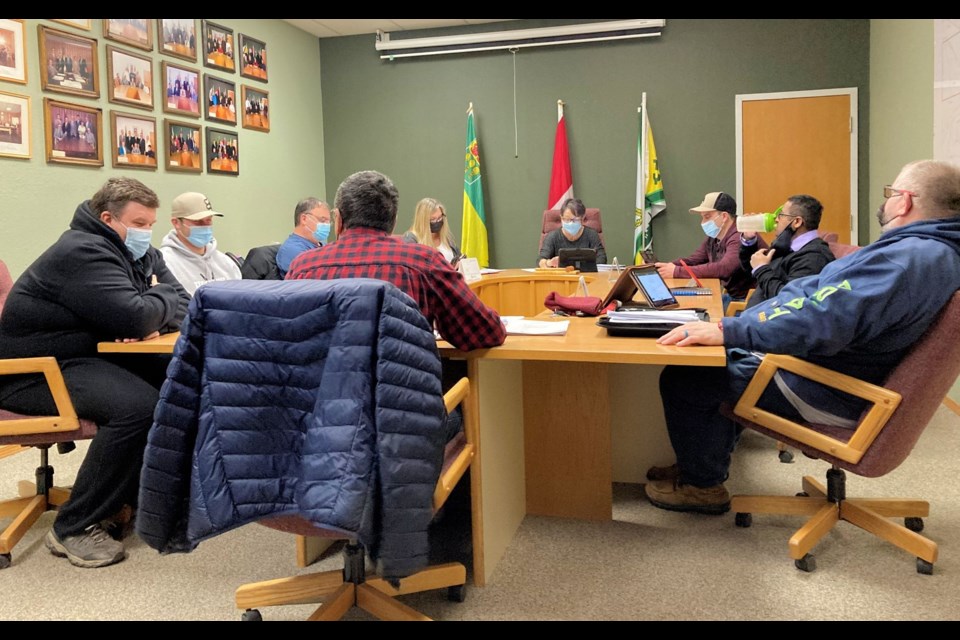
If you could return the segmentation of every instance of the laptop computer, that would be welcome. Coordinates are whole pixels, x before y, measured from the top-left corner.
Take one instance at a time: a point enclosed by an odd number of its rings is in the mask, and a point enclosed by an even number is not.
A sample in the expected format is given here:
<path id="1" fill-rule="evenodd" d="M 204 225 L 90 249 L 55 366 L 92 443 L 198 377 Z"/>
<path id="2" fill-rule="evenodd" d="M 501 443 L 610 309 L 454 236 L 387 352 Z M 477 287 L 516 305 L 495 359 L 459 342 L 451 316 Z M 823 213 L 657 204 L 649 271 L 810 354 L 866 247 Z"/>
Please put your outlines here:
<path id="1" fill-rule="evenodd" d="M 565 248 L 558 251 L 558 266 L 561 268 L 572 267 L 582 272 L 597 272 L 597 253 L 595 249 L 591 248 L 577 248 L 573 249 Z"/>

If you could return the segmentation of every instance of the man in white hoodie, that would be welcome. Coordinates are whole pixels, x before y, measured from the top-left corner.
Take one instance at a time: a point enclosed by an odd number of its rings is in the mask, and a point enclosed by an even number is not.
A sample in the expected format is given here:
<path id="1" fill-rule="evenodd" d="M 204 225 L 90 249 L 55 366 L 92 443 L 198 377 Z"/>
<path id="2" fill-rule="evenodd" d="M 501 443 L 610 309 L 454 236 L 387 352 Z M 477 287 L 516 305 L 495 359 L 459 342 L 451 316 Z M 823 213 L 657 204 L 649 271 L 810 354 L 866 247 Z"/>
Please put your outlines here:
<path id="1" fill-rule="evenodd" d="M 217 250 L 217 243 L 213 235 L 213 216 L 223 217 L 222 213 L 215 212 L 208 198 L 201 193 L 187 192 L 176 197 L 173 201 L 171 207 L 173 229 L 163 238 L 160 249 L 168 268 L 191 296 L 200 285 L 210 281 L 241 279 L 240 269 L 233 259 Z"/>

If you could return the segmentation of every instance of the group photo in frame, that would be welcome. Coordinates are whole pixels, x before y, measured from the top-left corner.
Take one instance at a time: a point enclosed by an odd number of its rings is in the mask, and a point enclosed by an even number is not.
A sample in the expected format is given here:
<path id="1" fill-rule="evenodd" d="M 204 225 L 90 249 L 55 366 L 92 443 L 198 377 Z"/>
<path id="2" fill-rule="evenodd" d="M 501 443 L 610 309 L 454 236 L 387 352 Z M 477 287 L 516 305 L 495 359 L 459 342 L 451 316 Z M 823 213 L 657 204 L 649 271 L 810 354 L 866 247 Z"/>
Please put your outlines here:
<path id="1" fill-rule="evenodd" d="M 156 118 L 136 114 L 111 111 L 112 150 L 113 168 L 119 168 L 156 169 L 158 165 L 156 149 L 157 145 Z"/>
<path id="2" fill-rule="evenodd" d="M 270 128 L 269 113 L 269 94 L 267 91 L 245 85 L 241 85 L 244 110 L 242 120 L 242 127 L 260 131 L 269 132 Z"/>
<path id="3" fill-rule="evenodd" d="M 154 89 L 152 61 L 150 57 L 127 51 L 108 45 L 106 51 L 109 83 L 108 98 L 109 102 L 124 104 L 146 109 L 152 109 L 154 101 Z"/>
<path id="4" fill-rule="evenodd" d="M 206 74 L 204 74 L 204 81 L 205 111 L 206 119 L 235 125 L 237 124 L 236 103 L 236 87 L 235 83 Z"/>
<path id="5" fill-rule="evenodd" d="M 158 48 L 162 53 L 193 62 L 197 61 L 197 36 L 195 19 L 158 19 Z"/>
<path id="6" fill-rule="evenodd" d="M 99 81 L 98 44 L 96 39 L 65 32 L 42 25 L 38 25 L 38 36 L 41 77 L 41 88 L 46 91 L 96 98 L 100 97 Z"/>
<path id="7" fill-rule="evenodd" d="M 175 121 L 166 118 L 165 123 L 166 155 L 166 168 L 170 171 L 196 173 L 201 173 L 203 166 L 203 144 L 201 138 L 201 128 L 199 124 Z"/>
<path id="8" fill-rule="evenodd" d="M 153 51 L 152 23 L 150 19 L 103 19 L 103 33 L 105 38 L 149 51 Z"/>
<path id="9" fill-rule="evenodd" d="M 31 121 L 29 96 L 0 92 L 0 156 L 26 159 L 31 157 L 30 144 Z"/>
<path id="10" fill-rule="evenodd" d="M 44 114 L 46 162 L 51 163 L 76 164 L 80 165 L 103 166 L 102 129 L 102 109 L 79 104 L 68 103 L 44 97 Z"/>
<path id="11" fill-rule="evenodd" d="M 238 133 L 231 131 L 217 129 L 207 126 L 206 132 L 207 173 L 217 173 L 235 175 L 239 175 L 239 162 Z"/>
<path id="12" fill-rule="evenodd" d="M 200 93 L 199 86 L 200 82 L 199 71 L 175 65 L 162 60 L 161 67 L 161 78 L 164 89 L 163 112 L 185 115 L 200 118 Z"/>
<path id="13" fill-rule="evenodd" d="M 23 84 L 27 84 L 27 72 L 26 61 L 25 28 L 22 20 L 6 19 L 0 19 L 0 80 Z"/>
<path id="14" fill-rule="evenodd" d="M 204 45 L 204 66 L 233 73 L 236 68 L 234 41 L 234 31 L 226 27 L 202 19 L 202 41 Z"/>
<path id="15" fill-rule="evenodd" d="M 268 82 L 266 43 L 242 33 L 239 33 L 239 44 L 240 56 L 239 60 L 241 76 L 255 79 L 264 82 Z"/>
<path id="16" fill-rule="evenodd" d="M 51 19 L 52 22 L 55 22 L 87 31 L 92 31 L 92 19 Z"/>

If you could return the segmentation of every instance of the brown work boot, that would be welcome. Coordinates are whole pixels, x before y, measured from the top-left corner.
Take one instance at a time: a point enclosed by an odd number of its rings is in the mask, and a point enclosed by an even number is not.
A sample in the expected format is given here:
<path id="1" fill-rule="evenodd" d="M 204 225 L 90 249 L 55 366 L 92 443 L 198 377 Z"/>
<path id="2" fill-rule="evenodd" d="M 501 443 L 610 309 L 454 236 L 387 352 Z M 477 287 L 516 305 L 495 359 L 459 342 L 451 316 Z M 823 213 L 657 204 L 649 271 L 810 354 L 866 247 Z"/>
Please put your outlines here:
<path id="1" fill-rule="evenodd" d="M 646 473 L 646 479 L 653 481 L 663 481 L 667 480 L 672 481 L 679 478 L 679 466 L 675 463 L 667 467 L 652 466 Z"/>
<path id="2" fill-rule="evenodd" d="M 730 509 L 730 496 L 724 485 L 720 484 L 707 488 L 701 488 L 687 484 L 681 484 L 677 481 L 668 481 L 652 481 L 646 484 L 645 492 L 650 501 L 654 506 L 664 509 L 676 511 L 693 512 L 717 515 L 725 513 Z"/>

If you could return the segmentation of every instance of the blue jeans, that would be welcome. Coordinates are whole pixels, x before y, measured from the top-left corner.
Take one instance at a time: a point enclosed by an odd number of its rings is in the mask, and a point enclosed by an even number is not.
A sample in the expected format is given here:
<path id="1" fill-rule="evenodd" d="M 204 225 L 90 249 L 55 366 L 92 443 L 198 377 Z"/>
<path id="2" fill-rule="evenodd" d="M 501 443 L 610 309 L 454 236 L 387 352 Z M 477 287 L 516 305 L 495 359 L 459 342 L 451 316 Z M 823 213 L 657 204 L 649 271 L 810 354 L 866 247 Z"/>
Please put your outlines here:
<path id="1" fill-rule="evenodd" d="M 739 349 L 727 349 L 727 367 L 694 367 L 673 365 L 665 367 L 661 374 L 659 384 L 669 437 L 677 458 L 680 482 L 703 488 L 711 487 L 723 483 L 728 478 L 731 455 L 739 438 L 738 424 L 718 413 L 722 402 L 735 403 L 742 394 L 759 365 L 760 359 L 749 352 Z M 799 414 L 772 382 L 761 396 L 758 406 L 789 419 L 800 420 Z"/>

